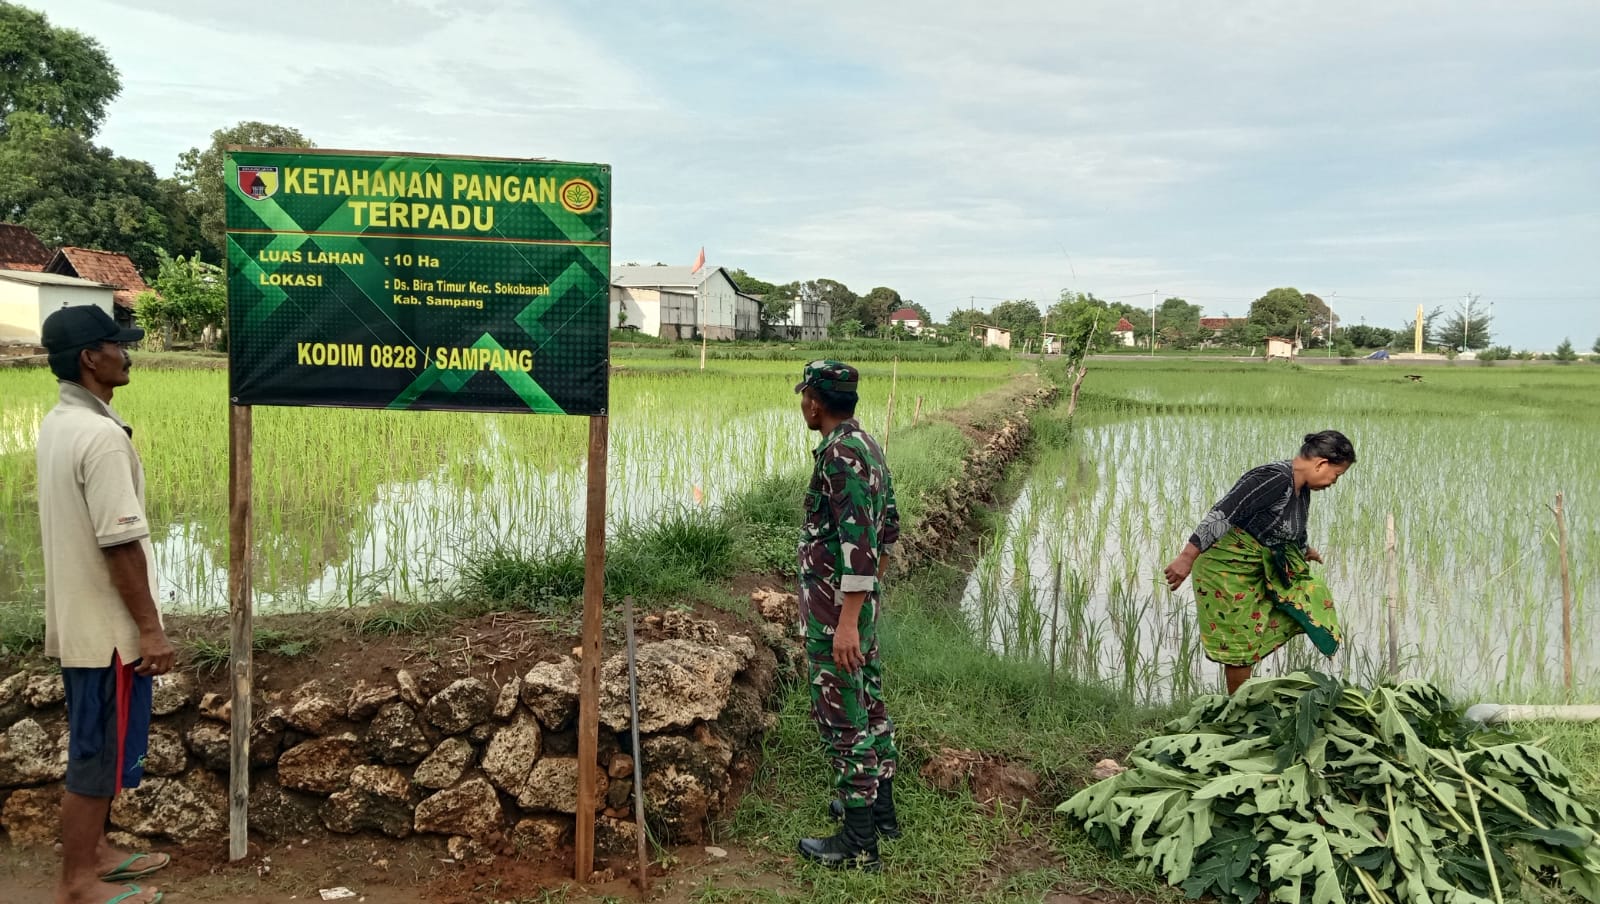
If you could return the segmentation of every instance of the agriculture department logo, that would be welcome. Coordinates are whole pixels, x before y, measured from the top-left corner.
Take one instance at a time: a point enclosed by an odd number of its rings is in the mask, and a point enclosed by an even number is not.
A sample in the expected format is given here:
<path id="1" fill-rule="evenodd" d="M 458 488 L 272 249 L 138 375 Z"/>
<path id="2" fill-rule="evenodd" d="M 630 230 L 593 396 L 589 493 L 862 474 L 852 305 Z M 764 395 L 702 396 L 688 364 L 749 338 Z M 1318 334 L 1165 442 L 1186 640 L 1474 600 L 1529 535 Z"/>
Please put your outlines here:
<path id="1" fill-rule="evenodd" d="M 237 169 L 237 180 L 239 188 L 246 196 L 253 200 L 261 200 L 272 196 L 279 187 L 279 166 L 250 166 L 240 165 Z"/>
<path id="2" fill-rule="evenodd" d="M 559 194 L 560 200 L 564 208 L 573 214 L 585 214 L 593 210 L 598 202 L 598 193 L 594 186 L 585 179 L 575 178 L 565 183 L 561 188 Z"/>

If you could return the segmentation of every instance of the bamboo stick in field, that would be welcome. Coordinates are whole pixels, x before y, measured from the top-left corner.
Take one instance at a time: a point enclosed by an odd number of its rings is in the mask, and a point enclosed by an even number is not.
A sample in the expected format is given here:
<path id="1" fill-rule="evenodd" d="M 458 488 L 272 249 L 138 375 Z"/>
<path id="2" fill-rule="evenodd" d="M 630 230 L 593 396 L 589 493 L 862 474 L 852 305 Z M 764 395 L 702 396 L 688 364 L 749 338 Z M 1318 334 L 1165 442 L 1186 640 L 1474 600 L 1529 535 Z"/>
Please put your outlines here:
<path id="1" fill-rule="evenodd" d="M 916 398 L 913 415 L 912 426 L 915 427 L 919 422 L 921 409 L 923 401 L 923 397 L 919 395 Z"/>
<path id="2" fill-rule="evenodd" d="M 1385 600 L 1387 615 L 1387 651 L 1386 674 L 1392 680 L 1398 673 L 1399 648 L 1398 633 L 1398 584 L 1397 545 L 1394 514 L 1390 512 L 1386 519 L 1386 585 Z"/>
<path id="3" fill-rule="evenodd" d="M 1563 603 L 1562 614 L 1563 671 L 1565 688 L 1570 692 L 1574 685 L 1574 673 L 1572 655 L 1572 618 L 1573 606 L 1568 551 L 1568 542 L 1564 509 L 1564 494 L 1557 493 L 1554 511 L 1558 531 L 1559 549 L 1559 561 Z"/>
<path id="4" fill-rule="evenodd" d="M 1061 604 L 1062 566 L 1058 557 L 1053 564 L 1050 599 L 1052 606 L 1049 663 L 1049 694 L 1053 698 L 1055 693 L 1058 638 L 1058 627 Z"/>

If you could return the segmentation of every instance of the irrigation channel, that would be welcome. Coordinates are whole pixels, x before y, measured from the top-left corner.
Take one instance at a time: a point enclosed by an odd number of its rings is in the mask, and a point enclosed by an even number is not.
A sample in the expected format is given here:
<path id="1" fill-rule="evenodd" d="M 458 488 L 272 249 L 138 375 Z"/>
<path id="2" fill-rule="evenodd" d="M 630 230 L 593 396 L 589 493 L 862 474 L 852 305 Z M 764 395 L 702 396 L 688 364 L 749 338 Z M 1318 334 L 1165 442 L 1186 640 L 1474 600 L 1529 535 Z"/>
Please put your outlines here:
<path id="1" fill-rule="evenodd" d="M 1400 677 L 1426 678 L 1454 693 L 1522 702 L 1563 701 L 1562 588 L 1552 504 L 1556 492 L 1565 490 L 1575 614 L 1572 653 L 1579 692 L 1600 680 L 1600 626 L 1592 617 L 1600 596 L 1584 553 L 1600 548 L 1600 470 L 1574 425 L 1561 418 L 1491 412 L 1467 417 L 1397 416 L 1382 393 L 1364 394 L 1352 387 L 1320 414 L 1251 413 L 1228 409 L 1216 393 L 1203 405 L 1157 416 L 1091 415 L 1080 424 L 1070 445 L 1041 455 L 994 542 L 983 552 L 967 586 L 963 605 L 996 651 L 1051 662 L 1066 676 L 1110 684 L 1140 702 L 1178 699 L 1220 687 L 1220 668 L 1202 657 L 1191 584 L 1169 593 L 1160 574 L 1206 510 L 1250 466 L 1293 456 L 1304 433 L 1336 425 L 1356 440 L 1359 462 L 1336 487 L 1313 495 L 1310 540 L 1327 557 L 1326 571 L 1346 632 L 1346 644 L 1330 663 L 1299 637 L 1265 663 L 1264 675 L 1310 666 L 1370 685 L 1385 675 L 1389 653 L 1387 515 L 1394 514 L 1397 534 L 1394 633 Z M 1123 400 L 1170 403 L 1175 396 L 1200 390 L 1127 382 L 1117 373 L 1100 375 Z"/>
<path id="2" fill-rule="evenodd" d="M 265 408 L 256 412 L 257 605 L 266 612 L 357 605 L 382 597 L 421 598 L 452 580 L 468 557 L 489 548 L 509 548 L 530 555 L 571 544 L 581 537 L 585 480 L 581 418 Z M 613 377 L 608 513 L 613 533 L 649 524 L 669 512 L 712 510 L 764 476 L 804 472 L 815 437 L 804 428 L 792 390 L 800 362 L 722 362 L 708 371 L 626 371 Z M 225 375 L 218 371 L 136 370 L 133 384 L 117 394 L 116 408 L 134 427 L 147 472 L 147 490 L 162 597 L 169 612 L 226 608 L 226 528 Z M 54 401 L 55 383 L 43 370 L 0 371 L 0 605 L 36 605 L 43 595 L 32 449 L 39 420 Z M 1003 362 L 953 365 L 899 364 L 893 429 L 906 430 L 918 413 L 911 401 L 920 397 L 922 419 L 1004 383 L 1020 365 Z M 875 430 L 883 426 L 891 383 L 891 364 L 867 366 L 860 417 Z"/>

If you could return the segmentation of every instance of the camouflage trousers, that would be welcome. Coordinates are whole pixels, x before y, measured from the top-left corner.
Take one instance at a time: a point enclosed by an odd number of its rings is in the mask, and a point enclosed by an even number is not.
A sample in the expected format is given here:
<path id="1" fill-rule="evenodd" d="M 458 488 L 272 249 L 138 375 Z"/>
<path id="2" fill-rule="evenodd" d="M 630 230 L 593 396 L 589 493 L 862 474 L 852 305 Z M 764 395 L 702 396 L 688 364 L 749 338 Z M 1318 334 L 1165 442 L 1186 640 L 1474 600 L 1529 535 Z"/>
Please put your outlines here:
<path id="1" fill-rule="evenodd" d="M 845 807 L 871 806 L 876 800 L 879 779 L 894 777 L 898 757 L 893 723 L 888 716 L 883 695 L 883 675 L 877 640 L 877 593 L 871 593 L 863 606 L 859 625 L 860 641 L 866 664 L 854 673 L 843 671 L 834 665 L 833 652 L 834 626 L 819 619 L 817 609 L 806 610 L 806 642 L 812 715 L 835 770 L 834 787 Z"/>

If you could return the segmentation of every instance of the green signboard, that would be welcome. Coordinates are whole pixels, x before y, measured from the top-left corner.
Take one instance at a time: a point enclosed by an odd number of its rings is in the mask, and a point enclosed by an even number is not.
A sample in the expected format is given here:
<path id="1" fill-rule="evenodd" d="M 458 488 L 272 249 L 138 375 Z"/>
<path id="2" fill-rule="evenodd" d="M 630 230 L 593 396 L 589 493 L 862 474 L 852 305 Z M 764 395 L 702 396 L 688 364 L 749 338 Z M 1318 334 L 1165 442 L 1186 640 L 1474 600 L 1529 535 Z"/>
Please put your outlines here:
<path id="1" fill-rule="evenodd" d="M 607 410 L 610 244 L 610 167 L 548 161 L 394 155 L 349 151 L 236 149 L 227 154 L 225 175 L 229 304 L 230 394 L 234 404 L 501 411 L 604 416 Z"/>

